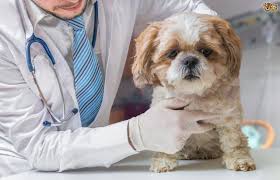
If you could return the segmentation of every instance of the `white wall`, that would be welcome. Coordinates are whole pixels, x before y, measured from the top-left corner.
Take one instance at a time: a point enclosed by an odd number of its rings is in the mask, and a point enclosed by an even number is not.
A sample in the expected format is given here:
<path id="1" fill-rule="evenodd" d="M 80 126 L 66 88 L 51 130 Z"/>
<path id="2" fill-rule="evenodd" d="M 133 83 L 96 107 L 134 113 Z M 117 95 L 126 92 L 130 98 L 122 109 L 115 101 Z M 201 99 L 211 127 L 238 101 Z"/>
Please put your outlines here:
<path id="1" fill-rule="evenodd" d="M 206 4 L 210 6 L 213 10 L 217 11 L 220 16 L 224 18 L 229 18 L 234 16 L 240 14 L 250 11 L 253 11 L 262 8 L 262 4 L 265 2 L 274 2 L 278 0 L 204 0 Z"/>
<path id="2" fill-rule="evenodd" d="M 271 56 L 267 58 L 269 48 L 265 41 L 265 36 L 269 34 L 268 30 L 263 31 L 264 25 L 260 24 L 254 26 L 254 25 L 239 33 L 243 44 L 246 48 L 243 48 L 243 60 L 241 70 L 241 95 L 242 103 L 244 108 L 245 118 L 252 119 L 260 119 L 265 120 L 272 124 L 277 134 L 274 146 L 280 147 L 280 45 L 280 27 L 278 27 L 278 32 L 274 33 L 277 35 L 273 38 L 274 44 L 278 44 L 279 46 L 273 45 L 270 50 Z M 262 2 L 275 2 L 275 0 L 204 0 L 213 10 L 217 11 L 220 16 L 224 18 L 230 18 L 250 11 L 254 11 L 262 8 Z M 250 45 L 251 39 L 256 39 L 256 44 Z"/>
<path id="3" fill-rule="evenodd" d="M 280 125 L 280 57 L 280 47 L 275 46 L 271 47 L 271 57 L 267 58 L 269 46 L 264 46 L 255 49 L 251 49 L 244 51 L 243 60 L 241 70 L 241 95 L 242 103 L 244 108 L 245 118 L 254 119 L 259 119 L 266 120 L 271 123 L 276 131 L 277 136 L 276 142 L 274 145 L 279 147 L 280 145 Z"/>

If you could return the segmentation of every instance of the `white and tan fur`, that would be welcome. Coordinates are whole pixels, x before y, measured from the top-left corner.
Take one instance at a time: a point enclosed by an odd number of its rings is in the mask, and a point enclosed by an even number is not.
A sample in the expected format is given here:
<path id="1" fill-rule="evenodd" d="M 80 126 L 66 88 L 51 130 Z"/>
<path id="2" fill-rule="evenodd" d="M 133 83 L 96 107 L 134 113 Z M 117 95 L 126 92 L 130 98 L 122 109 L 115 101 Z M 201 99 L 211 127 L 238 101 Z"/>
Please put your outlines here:
<path id="1" fill-rule="evenodd" d="M 254 162 L 250 155 L 247 140 L 241 131 L 240 124 L 242 117 L 242 107 L 240 102 L 239 79 L 239 74 L 241 59 L 241 55 L 240 40 L 231 27 L 226 21 L 218 17 L 206 15 L 201 15 L 193 13 L 183 13 L 171 17 L 163 21 L 152 23 L 144 30 L 136 40 L 136 54 L 132 69 L 135 85 L 140 88 L 150 84 L 153 88 L 153 98 L 151 106 L 164 99 L 172 97 L 179 98 L 189 103 L 184 109 L 191 110 L 200 110 L 206 112 L 211 112 L 221 114 L 220 118 L 215 120 L 209 121 L 215 123 L 215 129 L 202 134 L 193 134 L 187 141 L 184 148 L 179 152 L 173 155 L 161 153 L 156 153 L 152 160 L 151 170 L 157 172 L 165 172 L 174 169 L 177 165 L 177 159 L 208 159 L 217 158 L 222 156 L 223 162 L 228 169 L 245 171 L 254 170 L 255 166 Z M 191 61 L 196 63 L 190 66 Z"/>

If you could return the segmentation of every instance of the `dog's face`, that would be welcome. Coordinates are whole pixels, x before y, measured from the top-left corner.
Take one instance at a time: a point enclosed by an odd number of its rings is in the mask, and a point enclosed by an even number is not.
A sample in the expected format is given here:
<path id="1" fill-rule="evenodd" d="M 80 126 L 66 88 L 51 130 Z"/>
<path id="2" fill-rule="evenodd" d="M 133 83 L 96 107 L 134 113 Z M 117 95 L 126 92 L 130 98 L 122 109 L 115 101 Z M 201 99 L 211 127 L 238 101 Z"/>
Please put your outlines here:
<path id="1" fill-rule="evenodd" d="M 148 26 L 140 35 L 136 40 L 136 55 L 132 70 L 134 81 L 137 87 L 142 87 L 148 84 L 153 85 L 169 86 L 188 94 L 201 94 L 219 80 L 231 79 L 238 78 L 241 58 L 240 42 L 238 37 L 228 23 L 220 18 L 207 15 L 201 15 L 193 13 L 185 13 L 173 16 L 163 21 L 154 23 Z"/>

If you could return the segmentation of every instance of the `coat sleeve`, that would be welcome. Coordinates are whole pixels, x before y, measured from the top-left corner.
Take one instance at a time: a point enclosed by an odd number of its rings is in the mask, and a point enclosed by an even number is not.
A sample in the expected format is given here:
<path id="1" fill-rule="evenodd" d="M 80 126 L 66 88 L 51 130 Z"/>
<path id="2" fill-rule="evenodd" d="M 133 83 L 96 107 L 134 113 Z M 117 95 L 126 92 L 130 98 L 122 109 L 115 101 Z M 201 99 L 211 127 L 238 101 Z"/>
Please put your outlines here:
<path id="1" fill-rule="evenodd" d="M 105 127 L 95 128 L 80 128 L 73 130 L 58 131 L 56 127 L 48 128 L 44 128 L 41 123 L 51 117 L 39 98 L 31 91 L 21 74 L 17 65 L 10 60 L 11 57 L 7 56 L 7 46 L 1 45 L 0 48 L 0 130 L 4 132 L 5 136 L 9 138 L 17 152 L 24 156 L 28 161 L 31 166 L 35 169 L 45 171 L 61 171 L 69 169 L 73 169 L 86 167 L 105 166 L 107 167 L 120 160 L 136 153 L 129 144 L 127 134 L 127 121 Z"/>
<path id="2" fill-rule="evenodd" d="M 137 13 L 136 23 L 135 26 L 134 35 L 138 35 L 147 25 L 150 22 L 162 20 L 174 14 L 187 11 L 190 11 L 203 14 L 217 15 L 217 13 L 209 8 L 202 0 L 140 0 L 139 7 Z"/>

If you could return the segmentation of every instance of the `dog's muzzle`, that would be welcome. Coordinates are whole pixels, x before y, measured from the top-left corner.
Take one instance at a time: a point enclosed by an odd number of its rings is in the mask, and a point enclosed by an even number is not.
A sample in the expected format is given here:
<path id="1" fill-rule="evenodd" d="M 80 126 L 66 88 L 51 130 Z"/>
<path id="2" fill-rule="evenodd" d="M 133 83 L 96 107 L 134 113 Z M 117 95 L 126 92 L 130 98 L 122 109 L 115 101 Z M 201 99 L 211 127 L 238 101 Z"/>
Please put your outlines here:
<path id="1" fill-rule="evenodd" d="M 185 73 L 184 79 L 189 80 L 194 80 L 199 79 L 200 73 L 200 67 L 199 69 L 200 65 L 199 60 L 197 57 L 193 56 L 189 56 L 185 58 L 182 60 L 182 64 L 184 71 L 184 75 Z"/>

